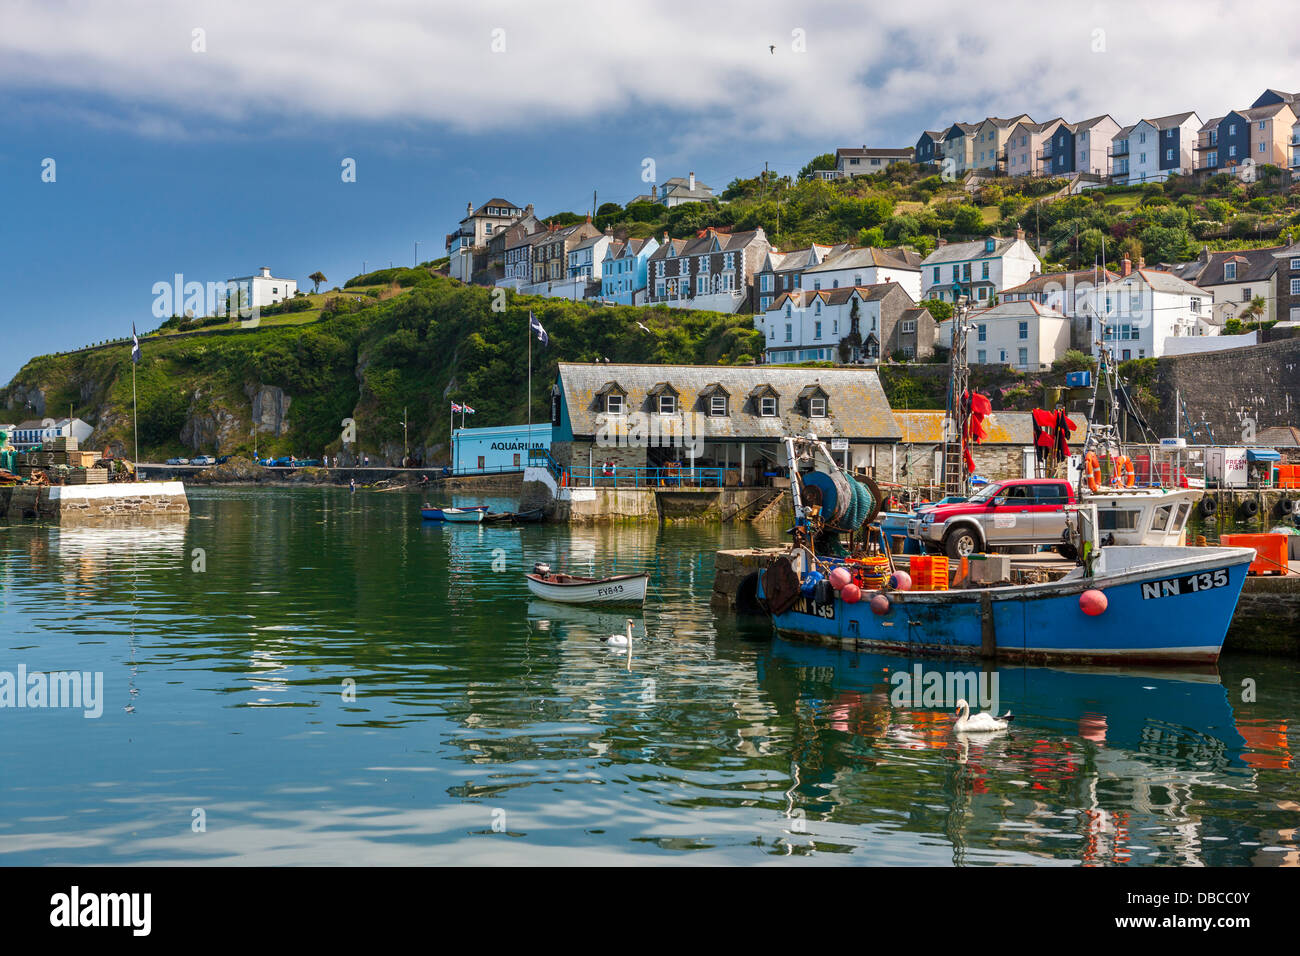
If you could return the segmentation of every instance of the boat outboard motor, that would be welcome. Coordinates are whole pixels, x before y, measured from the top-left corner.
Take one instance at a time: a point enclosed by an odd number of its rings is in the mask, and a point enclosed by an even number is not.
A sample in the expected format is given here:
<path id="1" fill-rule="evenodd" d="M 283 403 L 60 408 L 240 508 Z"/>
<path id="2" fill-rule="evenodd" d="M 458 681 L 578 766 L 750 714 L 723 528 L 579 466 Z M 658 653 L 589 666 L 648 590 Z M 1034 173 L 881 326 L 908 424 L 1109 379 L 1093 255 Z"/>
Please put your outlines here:
<path id="1" fill-rule="evenodd" d="M 541 576 L 549 576 L 552 570 L 548 564 L 541 562 L 535 562 L 533 569 L 534 573 Z"/>

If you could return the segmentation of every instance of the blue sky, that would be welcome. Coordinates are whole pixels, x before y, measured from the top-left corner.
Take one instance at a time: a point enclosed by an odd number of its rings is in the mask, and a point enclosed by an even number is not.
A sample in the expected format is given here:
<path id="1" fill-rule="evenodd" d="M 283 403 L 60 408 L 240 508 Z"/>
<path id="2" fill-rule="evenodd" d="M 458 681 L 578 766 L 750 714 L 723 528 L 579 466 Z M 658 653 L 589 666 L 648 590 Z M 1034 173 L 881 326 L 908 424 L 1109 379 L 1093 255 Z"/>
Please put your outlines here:
<path id="1" fill-rule="evenodd" d="M 367 267 L 411 263 L 416 239 L 422 260 L 437 257 L 465 207 L 497 195 L 545 213 L 588 208 L 592 194 L 621 203 L 643 190 L 642 160 L 654 158 L 660 180 L 691 171 L 717 189 L 763 167 L 792 174 L 812 156 L 840 145 L 911 145 L 921 129 L 1025 111 L 1039 119 L 1111 113 L 1120 123 L 1193 108 L 1204 118 L 1247 104 L 1266 86 L 1300 90 L 1296 30 L 1224 30 L 1242 14 L 1230 5 L 1192 2 L 1137 5 L 1099 4 L 1056 10 L 1039 3 L 1001 4 L 998 18 L 977 5 L 939 1 L 891 11 L 857 3 L 663 2 L 646 7 L 605 3 L 271 2 L 0 0 L 0 288 L 0 382 L 6 382 L 30 356 L 155 327 L 152 286 L 176 274 L 204 282 L 250 274 L 262 265 L 300 282 L 320 268 L 334 285 Z M 1285 5 L 1264 1 L 1249 7 L 1255 23 L 1288 23 Z M 339 164 L 347 156 L 357 161 L 357 183 L 342 183 Z M 56 161 L 56 182 L 41 182 L 42 160 Z"/>

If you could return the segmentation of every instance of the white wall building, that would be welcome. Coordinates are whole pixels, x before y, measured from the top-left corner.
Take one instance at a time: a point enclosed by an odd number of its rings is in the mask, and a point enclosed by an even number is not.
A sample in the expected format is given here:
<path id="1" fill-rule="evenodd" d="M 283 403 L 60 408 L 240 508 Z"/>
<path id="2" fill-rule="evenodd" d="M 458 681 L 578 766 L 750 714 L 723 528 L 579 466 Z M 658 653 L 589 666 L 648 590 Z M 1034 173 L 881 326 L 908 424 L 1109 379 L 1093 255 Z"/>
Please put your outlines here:
<path id="1" fill-rule="evenodd" d="M 974 241 L 939 245 L 921 264 L 922 297 L 953 302 L 958 294 L 965 295 L 973 305 L 990 304 L 994 295 L 1004 289 L 1023 284 L 1042 269 L 1042 262 L 1024 239 L 1024 229 L 1017 229 L 1014 238 L 989 237 Z"/>
<path id="2" fill-rule="evenodd" d="M 602 270 L 607 251 L 613 239 L 609 232 L 586 238 L 568 252 L 567 277 L 573 279 L 598 280 L 602 278 Z"/>
<path id="3" fill-rule="evenodd" d="M 902 286 L 914 302 L 919 302 L 922 296 L 921 257 L 911 249 L 903 247 L 884 249 L 867 247 L 847 249 L 837 254 L 832 253 L 818 263 L 806 267 L 801 274 L 801 288 L 813 290 L 868 286 L 892 282 Z"/>
<path id="4" fill-rule="evenodd" d="M 52 422 L 48 419 L 42 420 L 29 420 L 17 425 L 10 434 L 10 441 L 17 447 L 27 447 L 52 441 L 58 438 L 74 437 L 79 444 L 88 440 L 94 428 L 79 418 L 64 418 Z"/>
<path id="5" fill-rule="evenodd" d="M 1089 318 L 1094 355 L 1100 351 L 1098 344 L 1101 340 L 1119 361 L 1166 355 L 1166 340 L 1179 337 L 1217 335 L 1220 329 L 1212 321 L 1212 294 L 1167 272 L 1139 267 L 1130 271 L 1130 263 L 1125 259 L 1122 277 L 1098 287 L 1085 295 L 1083 307 Z"/>
<path id="6" fill-rule="evenodd" d="M 259 308 L 280 302 L 293 297 L 297 291 L 296 280 L 273 277 L 269 267 L 261 267 L 257 275 L 229 279 L 228 283 L 232 288 L 232 295 L 235 288 L 247 294 L 246 305 L 252 308 Z"/>
<path id="7" fill-rule="evenodd" d="M 1031 300 L 1002 303 L 990 308 L 968 314 L 967 355 L 969 364 L 1005 364 L 1022 371 L 1036 371 L 1049 366 L 1070 348 L 1070 320 L 1059 312 Z"/>

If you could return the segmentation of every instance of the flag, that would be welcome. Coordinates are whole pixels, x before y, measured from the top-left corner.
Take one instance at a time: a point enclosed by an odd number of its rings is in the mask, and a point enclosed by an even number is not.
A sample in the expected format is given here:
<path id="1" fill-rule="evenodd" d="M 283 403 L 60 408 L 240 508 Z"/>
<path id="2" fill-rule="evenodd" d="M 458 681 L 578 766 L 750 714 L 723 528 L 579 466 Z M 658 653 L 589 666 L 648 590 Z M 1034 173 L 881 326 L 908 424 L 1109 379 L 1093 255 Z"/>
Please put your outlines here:
<path id="1" fill-rule="evenodd" d="M 534 333 L 538 341 L 544 345 L 548 344 L 549 340 L 549 336 L 541 324 L 530 310 L 529 319 L 530 331 Z"/>
<path id="2" fill-rule="evenodd" d="M 132 331 L 132 339 L 133 343 L 131 353 L 132 363 L 139 364 L 141 357 L 141 352 L 136 329 L 133 322 Z"/>
<path id="3" fill-rule="evenodd" d="M 460 412 L 463 410 L 461 405 L 460 405 L 452 401 L 451 406 L 451 412 Z"/>
<path id="4" fill-rule="evenodd" d="M 471 407 L 469 405 L 465 404 L 463 408 L 464 413 L 470 415 L 475 414 L 475 410 Z"/>

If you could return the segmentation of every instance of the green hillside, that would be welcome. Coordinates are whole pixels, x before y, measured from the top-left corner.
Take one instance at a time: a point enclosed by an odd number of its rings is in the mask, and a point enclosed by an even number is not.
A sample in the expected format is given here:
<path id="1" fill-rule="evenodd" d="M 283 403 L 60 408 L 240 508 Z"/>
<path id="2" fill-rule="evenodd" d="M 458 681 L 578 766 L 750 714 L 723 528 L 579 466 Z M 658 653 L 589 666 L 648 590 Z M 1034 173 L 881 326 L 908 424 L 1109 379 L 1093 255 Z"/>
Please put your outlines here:
<path id="1" fill-rule="evenodd" d="M 750 316 L 625 307 L 602 307 L 506 294 L 503 311 L 492 311 L 493 290 L 466 286 L 423 269 L 387 270 L 353 280 L 348 288 L 395 284 L 399 290 L 386 299 L 333 295 L 317 321 L 304 325 L 264 325 L 256 329 L 214 328 L 199 333 L 146 336 L 137 373 L 141 458 L 154 459 L 197 450 L 191 435 L 212 436 L 196 443 L 199 451 L 227 453 L 251 451 L 252 393 L 275 388 L 289 398 L 286 433 L 278 437 L 259 433 L 257 451 L 315 456 L 339 451 L 342 420 L 355 419 L 359 449 L 374 457 L 401 457 L 403 409 L 410 409 L 410 443 L 416 455 L 432 462 L 448 436 L 448 410 L 451 400 L 471 403 L 478 414 L 466 424 L 498 424 L 525 419 L 529 309 L 534 311 L 551 336 L 547 349 L 534 342 L 534 421 L 549 419 L 548 388 L 559 360 L 705 364 L 753 361 L 763 345 Z M 27 363 L 0 396 L 1 414 L 18 420 L 36 414 L 27 404 L 37 394 L 48 414 L 65 414 L 68 408 L 96 426 L 95 446 L 119 441 L 129 454 L 132 375 L 128 342 L 80 352 L 38 357 Z"/>

